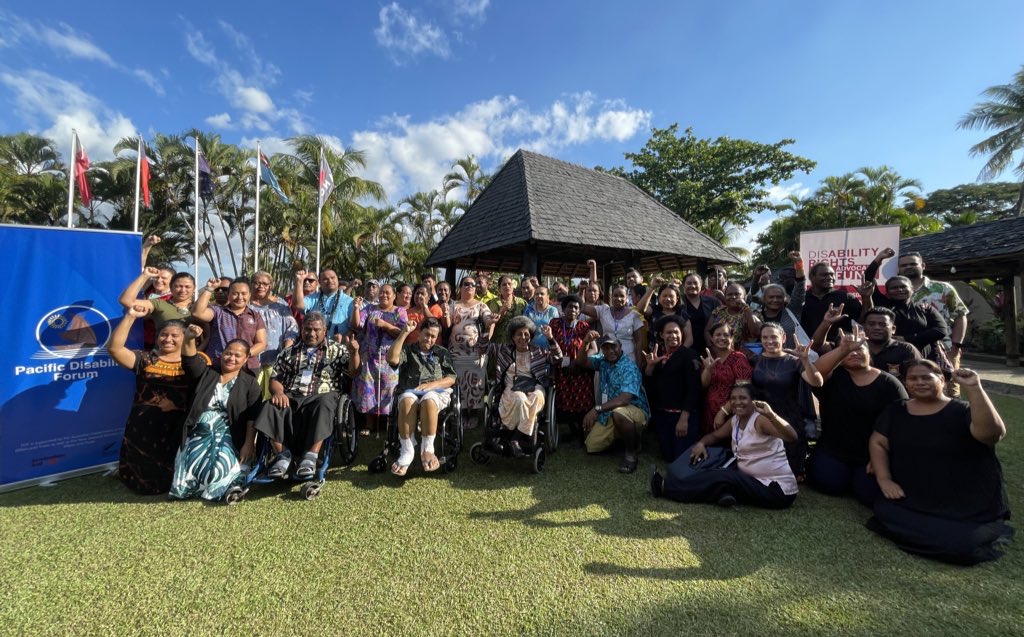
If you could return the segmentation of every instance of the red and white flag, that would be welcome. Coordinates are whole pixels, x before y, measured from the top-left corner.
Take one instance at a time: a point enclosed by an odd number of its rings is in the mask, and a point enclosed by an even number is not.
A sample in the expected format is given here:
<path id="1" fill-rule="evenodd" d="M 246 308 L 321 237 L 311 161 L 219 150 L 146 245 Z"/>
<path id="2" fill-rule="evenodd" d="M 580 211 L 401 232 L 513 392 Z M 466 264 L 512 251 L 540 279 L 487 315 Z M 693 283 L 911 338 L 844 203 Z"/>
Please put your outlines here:
<path id="1" fill-rule="evenodd" d="M 319 203 L 318 208 L 322 209 L 335 187 L 333 175 L 322 148 L 321 150 L 319 168 Z"/>
<path id="2" fill-rule="evenodd" d="M 90 164 L 88 156 L 76 133 L 74 136 L 75 155 L 73 161 L 74 178 L 78 187 L 79 195 L 83 205 L 88 206 L 91 201 L 91 195 L 86 174 Z"/>

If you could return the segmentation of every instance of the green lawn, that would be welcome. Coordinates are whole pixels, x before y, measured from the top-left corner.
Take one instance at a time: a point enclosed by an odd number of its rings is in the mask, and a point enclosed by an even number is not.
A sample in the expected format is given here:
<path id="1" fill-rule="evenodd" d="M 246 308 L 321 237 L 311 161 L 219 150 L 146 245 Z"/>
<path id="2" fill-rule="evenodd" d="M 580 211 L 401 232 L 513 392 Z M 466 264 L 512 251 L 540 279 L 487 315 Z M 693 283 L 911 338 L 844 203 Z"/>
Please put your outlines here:
<path id="1" fill-rule="evenodd" d="M 234 508 L 134 496 L 112 479 L 93 476 L 0 496 L 0 633 L 12 635 L 96 634 L 509 635 L 853 634 L 992 635 L 1020 634 L 1024 607 L 1024 551 L 1018 541 L 999 562 L 969 569 L 947 566 L 908 556 L 863 528 L 869 512 L 851 501 L 824 497 L 806 488 L 790 511 L 772 512 L 740 507 L 729 510 L 652 499 L 647 491 L 646 469 L 630 477 L 616 474 L 617 459 L 559 450 L 541 476 L 532 475 L 524 463 L 494 460 L 484 468 L 471 464 L 466 453 L 456 474 L 424 478 L 418 469 L 404 484 L 388 475 L 368 475 L 365 448 L 354 470 L 333 469 L 320 499 L 309 503 L 282 489 L 262 489 Z M 1024 438 L 1015 430 L 1024 420 L 1024 400 L 995 397 L 1012 432 L 1000 448 L 1013 510 L 1024 505 Z"/>

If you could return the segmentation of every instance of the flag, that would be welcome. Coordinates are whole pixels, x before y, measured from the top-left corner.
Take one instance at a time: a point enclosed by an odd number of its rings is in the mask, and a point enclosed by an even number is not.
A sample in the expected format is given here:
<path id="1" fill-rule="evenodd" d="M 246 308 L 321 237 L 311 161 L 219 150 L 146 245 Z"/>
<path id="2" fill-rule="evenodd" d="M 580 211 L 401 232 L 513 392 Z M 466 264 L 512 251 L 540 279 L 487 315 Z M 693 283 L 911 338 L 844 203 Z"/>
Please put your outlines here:
<path id="1" fill-rule="evenodd" d="M 335 187 L 333 176 L 331 169 L 322 150 L 321 149 L 319 172 L 319 204 L 318 206 L 321 210 Z"/>
<path id="2" fill-rule="evenodd" d="M 211 171 L 205 155 L 199 149 L 198 154 L 199 184 L 199 190 L 200 196 L 205 203 L 214 195 L 214 184 Z"/>
<path id="3" fill-rule="evenodd" d="M 148 208 L 152 208 L 150 198 L 150 191 L 149 187 L 150 171 L 149 161 L 147 156 L 144 142 L 140 140 L 140 153 L 139 157 L 140 165 L 140 180 L 144 206 Z"/>
<path id="4" fill-rule="evenodd" d="M 268 160 L 264 154 L 260 151 L 259 155 L 260 167 L 260 176 L 261 180 L 269 185 L 285 203 L 290 203 L 290 201 L 281 188 L 276 178 L 272 172 Z"/>
<path id="5" fill-rule="evenodd" d="M 75 148 L 74 165 L 74 177 L 79 191 L 79 195 L 83 205 L 88 206 L 91 201 L 91 196 L 88 182 L 86 174 L 90 164 L 88 156 L 76 133 L 74 135 Z"/>

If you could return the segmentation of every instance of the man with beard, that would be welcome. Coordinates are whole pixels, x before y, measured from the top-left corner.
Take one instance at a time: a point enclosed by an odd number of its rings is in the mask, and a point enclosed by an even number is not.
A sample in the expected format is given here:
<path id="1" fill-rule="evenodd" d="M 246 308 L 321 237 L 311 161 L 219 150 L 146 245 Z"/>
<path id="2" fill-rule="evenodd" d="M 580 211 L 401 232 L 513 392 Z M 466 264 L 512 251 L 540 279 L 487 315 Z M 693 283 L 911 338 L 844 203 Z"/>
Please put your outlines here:
<path id="1" fill-rule="evenodd" d="M 301 271 L 296 274 L 296 282 L 293 299 L 294 307 L 301 307 L 304 312 L 318 312 L 325 318 L 328 337 L 336 341 L 341 341 L 342 337 L 351 331 L 351 322 L 353 303 L 353 298 L 341 290 L 339 278 L 336 272 L 331 269 L 324 269 L 319 275 L 319 291 L 306 295 L 303 283 L 307 272 Z"/>
<path id="2" fill-rule="evenodd" d="M 920 351 L 911 343 L 894 340 L 896 315 L 893 311 L 885 307 L 876 307 L 865 311 L 863 319 L 864 329 L 872 367 L 888 372 L 897 377 L 901 377 L 903 364 L 908 361 L 922 358 Z"/>

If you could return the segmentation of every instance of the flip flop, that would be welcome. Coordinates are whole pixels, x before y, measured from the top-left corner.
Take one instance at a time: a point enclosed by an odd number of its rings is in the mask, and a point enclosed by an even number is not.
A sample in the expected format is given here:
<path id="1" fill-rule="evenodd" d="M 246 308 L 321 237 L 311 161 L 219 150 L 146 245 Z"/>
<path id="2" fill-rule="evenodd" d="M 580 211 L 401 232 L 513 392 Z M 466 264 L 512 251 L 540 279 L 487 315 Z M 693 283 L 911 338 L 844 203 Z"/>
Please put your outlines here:
<path id="1" fill-rule="evenodd" d="M 368 429 L 364 428 L 359 431 L 359 435 L 362 437 L 368 437 L 371 435 L 371 431 Z"/>
<path id="2" fill-rule="evenodd" d="M 410 465 L 401 465 L 397 462 L 392 464 L 390 471 L 394 475 L 400 477 L 404 477 L 408 470 Z"/>
<path id="3" fill-rule="evenodd" d="M 425 458 L 421 455 L 421 461 L 423 468 L 425 472 L 432 472 L 437 470 L 440 468 L 440 464 L 439 460 L 435 455 L 431 454 L 430 458 Z"/>

